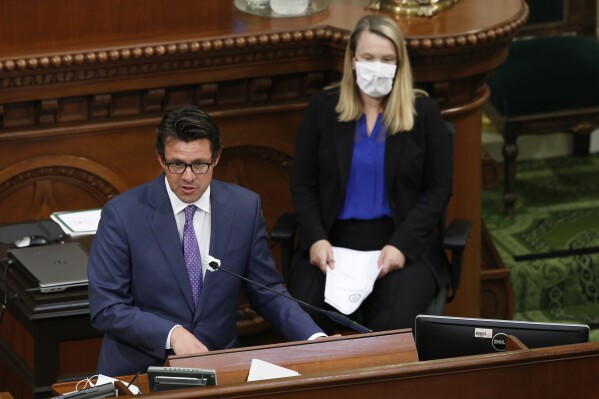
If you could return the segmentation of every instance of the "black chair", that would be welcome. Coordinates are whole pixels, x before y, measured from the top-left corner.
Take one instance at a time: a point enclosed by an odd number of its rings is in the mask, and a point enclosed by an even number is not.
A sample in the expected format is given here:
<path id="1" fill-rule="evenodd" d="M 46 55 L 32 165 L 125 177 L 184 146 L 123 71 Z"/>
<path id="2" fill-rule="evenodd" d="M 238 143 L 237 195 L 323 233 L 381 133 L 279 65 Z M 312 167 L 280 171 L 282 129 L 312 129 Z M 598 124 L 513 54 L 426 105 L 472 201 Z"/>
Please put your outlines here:
<path id="1" fill-rule="evenodd" d="M 599 126 L 599 42 L 596 37 L 596 0 L 527 0 L 530 11 L 529 20 L 519 33 L 519 37 L 511 43 L 506 61 L 496 69 L 488 82 L 491 92 L 489 100 L 484 107 L 485 113 L 503 136 L 504 181 L 503 200 L 505 213 L 509 215 L 514 213 L 516 198 L 516 161 L 518 154 L 517 138 L 522 135 L 537 135 L 564 132 L 574 133 L 573 155 L 586 155 L 589 151 L 589 134 Z"/>
<path id="2" fill-rule="evenodd" d="M 462 268 L 463 254 L 469 235 L 472 222 L 466 219 L 453 219 L 444 231 L 443 247 L 450 252 L 450 270 L 451 282 L 449 286 L 439 290 L 439 292 L 429 305 L 425 314 L 436 315 L 442 315 L 445 309 L 445 305 L 453 300 L 460 283 Z M 280 245 L 283 276 L 287 276 L 296 246 L 296 239 L 295 235 L 296 225 L 293 213 L 285 213 L 276 220 L 270 233 L 270 239 L 276 242 Z"/>

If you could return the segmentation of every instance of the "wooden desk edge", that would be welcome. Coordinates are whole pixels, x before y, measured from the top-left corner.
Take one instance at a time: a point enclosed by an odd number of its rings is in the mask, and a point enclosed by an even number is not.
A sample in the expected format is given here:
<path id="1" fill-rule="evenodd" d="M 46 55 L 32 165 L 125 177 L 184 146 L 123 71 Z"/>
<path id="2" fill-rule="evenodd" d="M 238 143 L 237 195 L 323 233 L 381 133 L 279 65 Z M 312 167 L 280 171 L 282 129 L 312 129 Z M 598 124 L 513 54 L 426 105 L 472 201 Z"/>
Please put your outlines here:
<path id="1" fill-rule="evenodd" d="M 534 349 L 520 349 L 506 352 L 437 360 L 406 363 L 391 365 L 354 369 L 333 374 L 329 371 L 286 378 L 251 382 L 236 383 L 211 387 L 179 390 L 176 394 L 172 391 L 150 393 L 147 382 L 147 375 L 140 375 L 140 384 L 144 393 L 149 394 L 154 398 L 185 398 L 208 397 L 214 394 L 214 389 L 218 390 L 219 397 L 225 397 L 229 395 L 238 395 L 247 390 L 250 383 L 252 392 L 281 391 L 292 389 L 301 385 L 302 389 L 311 389 L 338 384 L 349 384 L 357 381 L 370 382 L 378 382 L 413 378 L 417 377 L 424 378 L 431 376 L 456 373 L 485 368 L 501 368 L 517 365 L 529 365 L 537 363 L 573 359 L 599 358 L 599 342 L 590 342 L 586 343 Z M 73 382 L 53 384 L 53 393 L 58 394 L 73 390 Z M 130 381 L 132 376 L 118 378 L 124 381 Z"/>

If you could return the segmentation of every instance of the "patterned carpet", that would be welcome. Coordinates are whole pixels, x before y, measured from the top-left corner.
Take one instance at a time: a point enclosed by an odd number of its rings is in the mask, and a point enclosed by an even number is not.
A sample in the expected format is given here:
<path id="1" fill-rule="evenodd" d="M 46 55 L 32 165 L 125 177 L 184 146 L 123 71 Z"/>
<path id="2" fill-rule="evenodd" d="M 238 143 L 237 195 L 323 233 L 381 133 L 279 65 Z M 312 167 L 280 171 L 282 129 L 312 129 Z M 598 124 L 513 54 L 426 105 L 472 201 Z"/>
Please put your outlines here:
<path id="1" fill-rule="evenodd" d="M 505 264 L 511 270 L 516 302 L 515 319 L 545 322 L 587 323 L 593 328 L 590 339 L 599 341 L 599 155 L 581 158 L 569 157 L 518 162 L 517 181 L 518 200 L 515 216 L 507 217 L 502 214 L 501 189 L 482 193 L 482 209 L 483 217 Z"/>

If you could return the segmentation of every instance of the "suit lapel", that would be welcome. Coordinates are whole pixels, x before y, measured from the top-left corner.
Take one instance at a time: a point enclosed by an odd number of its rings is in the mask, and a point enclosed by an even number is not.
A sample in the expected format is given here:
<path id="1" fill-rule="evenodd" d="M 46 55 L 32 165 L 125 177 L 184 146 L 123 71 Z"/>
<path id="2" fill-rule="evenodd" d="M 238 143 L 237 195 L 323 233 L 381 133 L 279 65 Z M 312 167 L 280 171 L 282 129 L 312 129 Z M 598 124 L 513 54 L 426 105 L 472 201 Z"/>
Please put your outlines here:
<path id="1" fill-rule="evenodd" d="M 401 160 L 406 146 L 406 142 L 409 132 L 402 132 L 386 137 L 384 166 L 385 170 L 385 182 L 388 195 L 391 195 L 396 174 L 399 169 L 400 161 Z"/>
<path id="2" fill-rule="evenodd" d="M 217 259 L 223 259 L 227 248 L 228 240 L 231 235 L 231 231 L 233 227 L 233 216 L 226 205 L 229 200 L 223 190 L 222 183 L 213 180 L 211 184 L 211 229 L 210 244 L 209 255 Z M 199 299 L 198 310 L 207 305 L 208 298 L 212 297 L 211 293 L 215 286 L 214 281 L 220 277 L 220 272 L 213 272 L 207 271 L 205 275 L 203 288 Z M 196 316 L 201 312 L 197 311 Z"/>
<path id="3" fill-rule="evenodd" d="M 162 175 L 154 181 L 148 202 L 155 210 L 149 213 L 146 217 L 160 247 L 180 287 L 182 294 L 191 310 L 195 310 L 189 278 L 177 229 L 172 207 L 167 193 L 163 175 Z"/>
<path id="4" fill-rule="evenodd" d="M 346 188 L 350 172 L 353 153 L 354 139 L 355 129 L 356 123 L 352 122 L 346 123 L 337 123 L 333 124 L 334 128 L 334 134 L 338 165 L 338 169 L 340 174 L 340 187 Z"/>

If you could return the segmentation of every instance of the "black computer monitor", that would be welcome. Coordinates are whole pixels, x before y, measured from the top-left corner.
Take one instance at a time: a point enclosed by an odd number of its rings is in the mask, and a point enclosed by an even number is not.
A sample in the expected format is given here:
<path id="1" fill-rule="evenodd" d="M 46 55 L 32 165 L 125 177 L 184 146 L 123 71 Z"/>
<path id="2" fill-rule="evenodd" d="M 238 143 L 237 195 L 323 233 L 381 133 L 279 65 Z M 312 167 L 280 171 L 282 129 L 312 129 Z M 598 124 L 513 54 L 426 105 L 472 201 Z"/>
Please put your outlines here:
<path id="1" fill-rule="evenodd" d="M 447 358 L 505 351 L 506 335 L 513 335 L 529 348 L 536 348 L 584 342 L 588 342 L 589 334 L 589 326 L 580 324 L 545 323 L 503 320 L 417 315 L 415 325 L 415 338 L 418 355 L 420 361 Z"/>

